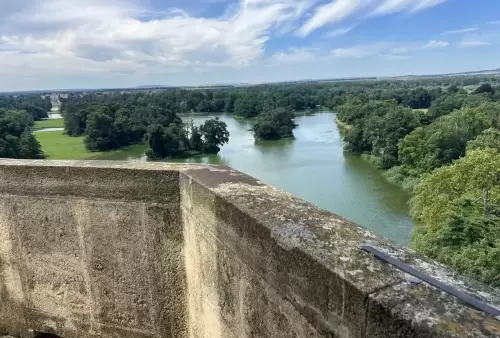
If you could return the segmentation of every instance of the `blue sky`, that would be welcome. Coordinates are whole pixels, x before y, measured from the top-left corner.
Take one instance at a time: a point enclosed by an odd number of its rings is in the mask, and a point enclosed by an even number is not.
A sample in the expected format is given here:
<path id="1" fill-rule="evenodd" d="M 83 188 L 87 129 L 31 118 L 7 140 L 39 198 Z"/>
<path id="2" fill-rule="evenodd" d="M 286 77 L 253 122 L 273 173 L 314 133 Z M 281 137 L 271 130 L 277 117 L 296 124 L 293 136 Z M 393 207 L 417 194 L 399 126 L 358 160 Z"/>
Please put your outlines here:
<path id="1" fill-rule="evenodd" d="M 369 76 L 389 76 L 411 74 L 426 74 L 500 68 L 500 1 L 495 0 L 186 0 L 16 0 L 3 3 L 0 15 L 0 91 L 36 89 L 124 87 L 150 84 L 189 85 L 220 83 L 253 83 L 290 80 Z"/>

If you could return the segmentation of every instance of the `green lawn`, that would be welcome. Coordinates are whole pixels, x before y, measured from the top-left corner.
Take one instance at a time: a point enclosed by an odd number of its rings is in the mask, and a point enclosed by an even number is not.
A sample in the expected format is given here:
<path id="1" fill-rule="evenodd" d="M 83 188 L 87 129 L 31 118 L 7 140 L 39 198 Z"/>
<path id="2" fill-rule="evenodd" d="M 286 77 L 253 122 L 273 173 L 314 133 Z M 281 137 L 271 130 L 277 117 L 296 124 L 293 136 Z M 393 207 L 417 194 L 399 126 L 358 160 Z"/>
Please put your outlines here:
<path id="1" fill-rule="evenodd" d="M 147 146 L 139 144 L 107 152 L 90 152 L 86 150 L 83 142 L 84 138 L 83 136 L 77 137 L 70 137 L 64 134 L 63 131 L 52 131 L 48 132 L 43 132 L 33 133 L 41 145 L 46 158 L 50 159 L 71 160 L 97 159 L 102 160 L 126 160 L 132 158 L 140 158 L 145 151 Z"/>
<path id="2" fill-rule="evenodd" d="M 63 131 L 52 131 L 48 132 L 33 133 L 41 145 L 44 153 L 48 159 L 87 159 L 93 155 L 99 153 L 91 153 L 86 150 L 83 143 L 83 137 L 70 137 L 63 134 Z"/>
<path id="3" fill-rule="evenodd" d="M 62 118 L 58 119 L 53 119 L 36 121 L 34 126 L 34 130 L 37 130 L 47 128 L 60 128 L 64 127 L 64 119 Z"/>

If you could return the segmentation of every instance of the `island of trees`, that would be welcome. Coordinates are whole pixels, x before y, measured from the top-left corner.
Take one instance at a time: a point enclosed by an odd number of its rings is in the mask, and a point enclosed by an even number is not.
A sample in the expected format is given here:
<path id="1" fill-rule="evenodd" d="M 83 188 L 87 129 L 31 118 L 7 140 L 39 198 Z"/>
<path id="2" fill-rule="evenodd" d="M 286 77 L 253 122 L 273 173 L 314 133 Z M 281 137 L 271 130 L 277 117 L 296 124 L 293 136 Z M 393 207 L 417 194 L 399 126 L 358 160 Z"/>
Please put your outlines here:
<path id="1" fill-rule="evenodd" d="M 179 113 L 210 113 L 221 112 L 244 118 L 255 118 L 254 135 L 259 139 L 276 139 L 294 136 L 294 112 L 321 108 L 336 111 L 339 124 L 345 127 L 345 150 L 362 156 L 384 170 L 387 179 L 412 192 L 411 212 L 416 222 L 411 245 L 417 250 L 456 269 L 461 273 L 498 287 L 500 280 L 500 77 L 487 75 L 475 76 L 467 76 L 394 80 L 376 80 L 298 83 L 210 89 L 178 89 L 124 92 L 99 91 L 86 93 L 72 93 L 61 101 L 60 109 L 64 117 L 65 133 L 69 136 L 84 136 L 86 148 L 93 151 L 105 151 L 143 142 L 149 144 L 148 157 L 155 159 L 185 156 L 196 153 L 217 153 L 229 138 L 226 125 L 218 119 L 213 119 L 200 126 L 182 122 Z M 0 156 L 18 158 L 42 158 L 43 154 L 31 131 L 34 121 L 44 117 L 51 107 L 50 100 L 42 95 L 0 96 Z"/>
<path id="2" fill-rule="evenodd" d="M 283 108 L 279 108 L 270 111 L 266 111 L 259 115 L 253 129 L 254 134 L 256 138 L 264 140 L 276 140 L 284 138 L 293 138 L 293 131 L 297 126 L 293 120 L 294 116 L 293 111 Z"/>

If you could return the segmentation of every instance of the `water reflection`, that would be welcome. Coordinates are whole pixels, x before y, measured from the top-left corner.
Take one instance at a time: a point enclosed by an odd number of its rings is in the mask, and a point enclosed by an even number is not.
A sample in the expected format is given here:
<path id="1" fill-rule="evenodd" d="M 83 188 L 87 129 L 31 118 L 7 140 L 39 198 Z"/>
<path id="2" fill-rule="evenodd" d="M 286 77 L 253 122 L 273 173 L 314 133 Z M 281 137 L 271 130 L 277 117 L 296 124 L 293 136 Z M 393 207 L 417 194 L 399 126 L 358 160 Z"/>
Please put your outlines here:
<path id="1" fill-rule="evenodd" d="M 399 188 L 386 182 L 378 169 L 360 158 L 343 152 L 343 141 L 333 113 L 320 113 L 310 116 L 296 117 L 298 127 L 294 132 L 296 138 L 276 141 L 256 141 L 250 131 L 254 122 L 245 120 L 237 120 L 227 115 L 216 115 L 227 124 L 230 134 L 230 142 L 222 148 L 220 154 L 176 160 L 176 162 L 186 162 L 220 164 L 227 165 L 311 202 L 325 209 L 343 216 L 377 233 L 403 244 L 408 244 L 412 223 L 408 215 L 409 209 L 407 204 L 409 196 Z M 204 116 L 186 116 L 183 120 L 192 120 L 197 126 L 215 114 Z"/>

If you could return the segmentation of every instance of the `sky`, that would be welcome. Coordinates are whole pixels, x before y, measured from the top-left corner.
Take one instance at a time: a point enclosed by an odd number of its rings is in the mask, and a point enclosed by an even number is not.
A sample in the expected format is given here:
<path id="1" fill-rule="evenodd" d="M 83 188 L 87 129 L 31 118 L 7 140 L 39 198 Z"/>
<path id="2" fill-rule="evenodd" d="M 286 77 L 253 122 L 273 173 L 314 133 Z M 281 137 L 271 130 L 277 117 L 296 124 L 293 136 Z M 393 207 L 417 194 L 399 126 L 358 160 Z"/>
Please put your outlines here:
<path id="1" fill-rule="evenodd" d="M 500 68 L 500 0 L 15 0 L 0 0 L 0 91 L 125 87 L 145 85 L 192 85 L 238 83 L 254 83 L 329 78 L 431 74 Z"/>

